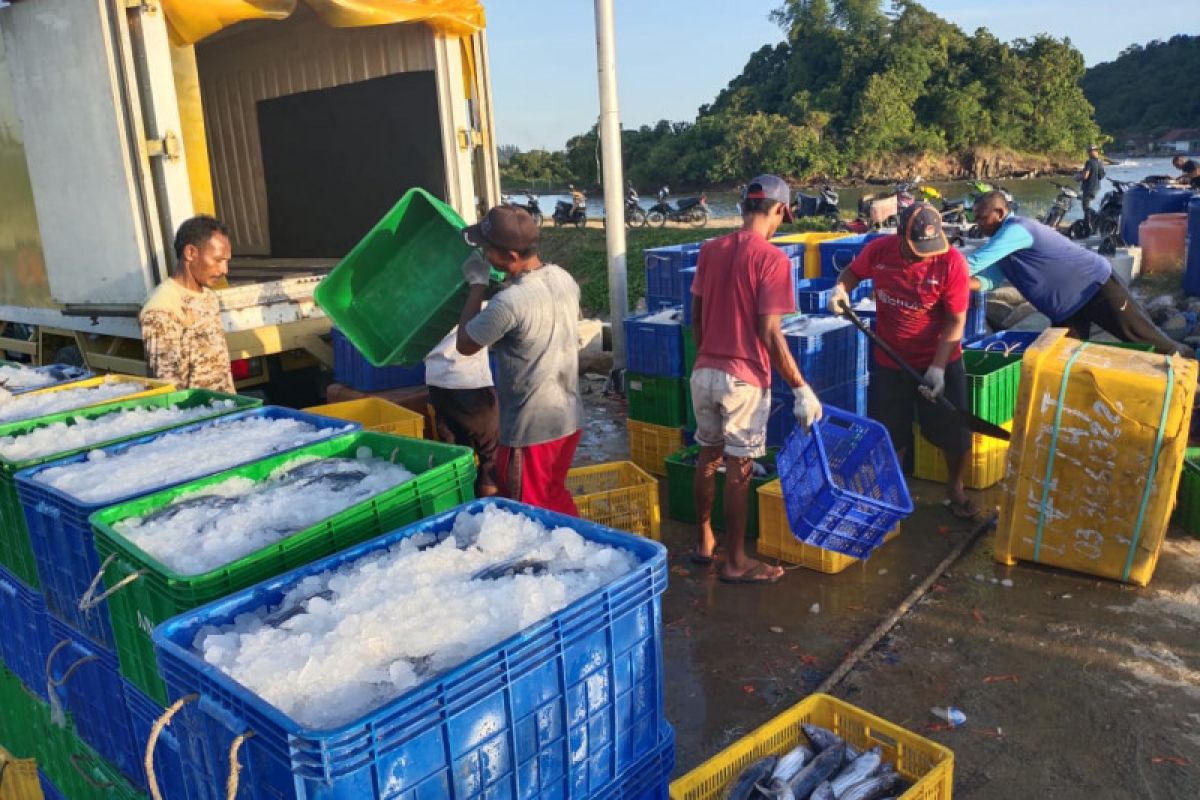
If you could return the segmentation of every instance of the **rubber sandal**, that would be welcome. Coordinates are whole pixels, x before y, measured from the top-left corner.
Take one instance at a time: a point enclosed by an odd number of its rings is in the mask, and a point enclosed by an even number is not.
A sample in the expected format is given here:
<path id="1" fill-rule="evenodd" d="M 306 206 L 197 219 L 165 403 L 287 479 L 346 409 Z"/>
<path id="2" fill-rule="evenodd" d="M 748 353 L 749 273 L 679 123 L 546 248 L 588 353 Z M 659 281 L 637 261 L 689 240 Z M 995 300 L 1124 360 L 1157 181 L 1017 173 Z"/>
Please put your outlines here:
<path id="1" fill-rule="evenodd" d="M 943 501 L 942 505 L 954 516 L 958 519 L 965 520 L 972 520 L 979 516 L 980 510 L 970 498 L 960 503 L 956 503 L 947 498 Z"/>
<path id="2" fill-rule="evenodd" d="M 715 555 L 715 550 L 713 555 L 704 555 L 693 549 L 688 552 L 688 559 L 692 564 L 704 566 L 713 564 Z"/>
<path id="3" fill-rule="evenodd" d="M 749 573 L 737 576 L 729 576 L 719 572 L 718 576 L 719 580 L 724 583 L 733 584 L 772 584 L 776 583 L 783 577 L 783 573 L 775 574 L 768 573 L 769 565 L 761 564 Z"/>

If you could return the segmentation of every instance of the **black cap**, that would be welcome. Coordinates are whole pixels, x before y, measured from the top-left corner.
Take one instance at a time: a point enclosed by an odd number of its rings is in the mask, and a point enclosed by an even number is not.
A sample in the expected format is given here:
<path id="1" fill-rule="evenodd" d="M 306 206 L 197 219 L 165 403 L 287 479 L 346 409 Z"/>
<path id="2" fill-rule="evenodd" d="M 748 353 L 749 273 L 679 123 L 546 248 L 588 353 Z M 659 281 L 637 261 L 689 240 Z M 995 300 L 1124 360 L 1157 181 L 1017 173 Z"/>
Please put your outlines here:
<path id="1" fill-rule="evenodd" d="M 539 237 L 539 232 L 536 224 L 528 212 L 522 208 L 511 206 L 498 206 L 491 209 L 480 222 L 464 229 L 462 233 L 467 243 L 475 247 L 490 245 L 498 249 L 518 252 L 523 252 L 537 244 Z"/>
<path id="2" fill-rule="evenodd" d="M 941 216 L 933 206 L 927 203 L 915 203 L 899 212 L 899 220 L 898 233 L 903 241 L 915 255 L 923 258 L 943 254 L 949 250 L 949 244 L 942 228 Z"/>

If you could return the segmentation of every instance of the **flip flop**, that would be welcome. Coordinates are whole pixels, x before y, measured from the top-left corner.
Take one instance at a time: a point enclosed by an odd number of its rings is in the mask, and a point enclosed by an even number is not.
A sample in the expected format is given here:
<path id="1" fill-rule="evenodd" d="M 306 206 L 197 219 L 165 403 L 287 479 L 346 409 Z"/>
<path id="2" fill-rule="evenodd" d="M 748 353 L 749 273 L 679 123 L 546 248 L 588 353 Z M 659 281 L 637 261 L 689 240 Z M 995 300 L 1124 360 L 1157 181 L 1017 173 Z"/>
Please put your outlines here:
<path id="1" fill-rule="evenodd" d="M 943 506 L 958 519 L 965 520 L 972 520 L 979 516 L 980 510 L 969 497 L 965 502 L 956 503 L 948 498 L 943 501 Z"/>
<path id="2" fill-rule="evenodd" d="M 691 563 L 703 566 L 712 564 L 716 557 L 716 552 L 715 548 L 712 555 L 705 555 L 698 552 L 693 547 L 688 553 L 688 558 Z"/>
<path id="3" fill-rule="evenodd" d="M 783 576 L 782 574 L 771 574 L 767 572 L 769 565 L 760 563 L 759 566 L 747 573 L 737 576 L 729 576 L 719 572 L 718 576 L 719 580 L 724 583 L 733 584 L 773 584 L 778 582 Z"/>

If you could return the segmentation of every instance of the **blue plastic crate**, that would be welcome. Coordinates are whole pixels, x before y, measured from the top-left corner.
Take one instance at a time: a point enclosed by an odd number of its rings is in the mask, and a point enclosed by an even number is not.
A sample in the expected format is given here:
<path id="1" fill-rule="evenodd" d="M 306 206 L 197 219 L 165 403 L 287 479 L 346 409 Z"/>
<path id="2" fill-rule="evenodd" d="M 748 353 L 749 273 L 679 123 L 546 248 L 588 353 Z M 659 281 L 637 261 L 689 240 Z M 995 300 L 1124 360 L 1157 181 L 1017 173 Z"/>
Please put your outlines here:
<path id="1" fill-rule="evenodd" d="M 42 390 L 73 382 L 84 380 L 93 377 L 93 373 L 86 368 L 62 364 L 56 364 L 38 367 L 28 367 L 14 362 L 0 361 L 0 363 L 12 366 L 22 367 L 41 374 L 50 374 L 54 376 L 54 381 L 42 385 L 23 388 L 8 389 L 11 394 L 18 395 L 37 390 Z"/>
<path id="2" fill-rule="evenodd" d="M 626 366 L 629 371 L 665 377 L 684 377 L 682 327 L 680 323 L 662 323 L 645 321 L 651 314 L 639 314 L 624 319 L 626 338 Z"/>
<path id="3" fill-rule="evenodd" d="M 983 350 L 989 352 L 997 352 L 1013 356 L 1021 356 L 1030 345 L 1040 336 L 1040 332 L 1006 330 L 964 342 L 963 348 L 967 350 Z"/>
<path id="4" fill-rule="evenodd" d="M 824 418 L 807 434 L 795 428 L 777 457 L 777 461 L 789 525 L 798 541 L 858 558 L 866 558 L 895 525 L 914 510 L 902 471 L 886 429 L 878 422 L 826 405 Z"/>
<path id="5" fill-rule="evenodd" d="M 873 290 L 873 283 L 872 279 L 865 279 L 860 281 L 858 285 L 850 292 L 850 297 L 852 302 L 857 302 L 860 300 L 870 298 Z"/>
<path id="6" fill-rule="evenodd" d="M 164 713 L 164 708 L 130 682 L 123 680 L 124 695 L 131 724 L 131 732 L 137 758 L 138 770 L 136 775 L 129 776 L 135 785 L 148 792 L 148 783 L 143 761 L 145 744 L 149 741 L 152 726 Z M 160 733 L 154 753 L 154 768 L 158 788 L 165 800 L 174 800 L 187 797 L 182 777 L 183 773 L 180 745 L 172 725 L 167 725 Z"/>
<path id="7" fill-rule="evenodd" d="M 131 500 L 136 497 L 247 463 L 260 457 L 227 463 L 212 471 L 191 475 L 164 475 L 161 485 L 100 502 L 88 503 L 37 481 L 37 476 L 45 470 L 87 460 L 93 450 L 72 457 L 26 469 L 15 474 L 17 491 L 25 516 L 48 611 L 109 649 L 115 647 L 106 602 L 86 612 L 79 609 L 79 602 L 100 570 L 100 564 L 95 550 L 89 516 L 102 508 Z M 201 428 L 229 424 L 245 418 L 294 419 L 305 421 L 326 432 L 321 438 L 362 429 L 359 424 L 279 407 L 261 407 L 187 425 L 99 449 L 109 457 L 158 438 L 179 436 Z M 311 444 L 315 439 L 297 445 Z"/>
<path id="8" fill-rule="evenodd" d="M 964 333 L 964 337 L 977 337 L 986 335 L 988 332 L 986 314 L 987 290 L 979 290 L 971 292 L 970 301 Z"/>
<path id="9" fill-rule="evenodd" d="M 789 388 L 773 390 L 771 407 L 767 427 L 767 447 L 782 447 L 796 425 L 793 408 L 794 404 L 794 394 Z M 819 399 L 824 407 L 834 406 L 839 409 L 861 416 L 866 414 L 868 377 L 864 376 L 854 381 L 826 388 L 817 392 Z"/>
<path id="10" fill-rule="evenodd" d="M 65 800 L 64 796 L 45 774 L 39 768 L 38 775 L 44 800 Z"/>
<path id="11" fill-rule="evenodd" d="M 48 700 L 45 671 L 48 633 L 44 598 L 40 593 L 26 585 L 12 573 L 0 566 L 0 663 L 6 666 L 31 690 L 44 700 Z"/>
<path id="12" fill-rule="evenodd" d="M 866 233 L 818 242 L 821 270 L 821 277 L 836 278 L 840 272 L 852 262 L 868 243 L 888 234 L 880 233 Z"/>
<path id="13" fill-rule="evenodd" d="M 49 641 L 53 642 L 43 670 L 46 680 L 54 680 L 52 705 L 56 702 L 69 713 L 74 723 L 76 734 L 100 756 L 117 767 L 126 776 L 135 778 L 141 771 L 141 760 L 134 739 L 116 652 L 98 644 L 60 620 L 48 616 Z"/>
<path id="14" fill-rule="evenodd" d="M 826 312 L 836 280 L 832 278 L 810 278 L 795 281 L 795 288 L 796 298 L 795 303 L 797 311 L 812 314 Z"/>
<path id="15" fill-rule="evenodd" d="M 188 800 L 222 799 L 232 739 L 252 729 L 241 750 L 240 799 L 329 800 L 387 795 L 394 798 L 586 798 L 611 793 L 617 778 L 657 750 L 664 721 L 661 598 L 667 582 L 665 549 L 658 543 L 581 520 L 494 497 L 466 504 L 176 617 L 154 629 L 155 650 L 172 699 L 198 692 L 200 700 L 184 705 L 172 724 L 180 741 Z M 378 552 L 419 533 L 448 531 L 461 511 L 475 513 L 493 505 L 526 515 L 549 527 L 570 527 L 588 540 L 623 548 L 640 562 L 633 571 L 453 669 L 435 677 L 354 722 L 329 730 L 306 729 L 208 664 L 191 646 L 203 626 L 229 624 L 240 614 L 275 604 L 302 580 Z"/>
<path id="16" fill-rule="evenodd" d="M 668 725 L 664 725 L 658 745 L 653 752 L 622 774 L 610 791 L 600 793 L 594 796 L 598 800 L 669 800 L 669 789 L 670 777 L 675 765 L 675 737 L 673 729 Z"/>
<path id="17" fill-rule="evenodd" d="M 836 319 L 831 315 L 821 314 L 800 319 L 790 318 L 784 321 L 785 338 L 790 351 L 806 381 L 812 385 L 818 394 L 825 389 L 855 381 L 865 374 L 865 354 L 866 338 L 848 320 Z M 779 391 L 788 389 L 787 383 L 779 373 L 773 370 L 772 386 Z"/>
<path id="18" fill-rule="evenodd" d="M 681 271 L 682 281 L 682 295 L 679 302 L 682 306 L 683 310 L 683 323 L 686 325 L 692 325 L 692 298 L 691 291 L 694 281 L 696 273 L 696 267 L 688 267 Z"/>
<path id="19" fill-rule="evenodd" d="M 334 380 L 338 383 L 360 391 L 377 391 L 421 385 L 425 384 L 425 366 L 423 362 L 413 367 L 400 366 L 374 367 L 337 328 L 331 330 L 334 353 Z"/>
<path id="20" fill-rule="evenodd" d="M 700 242 L 647 249 L 644 252 L 647 297 L 666 298 L 673 298 L 673 304 L 678 304 L 683 294 L 683 285 L 682 270 L 696 265 L 700 247 Z"/>

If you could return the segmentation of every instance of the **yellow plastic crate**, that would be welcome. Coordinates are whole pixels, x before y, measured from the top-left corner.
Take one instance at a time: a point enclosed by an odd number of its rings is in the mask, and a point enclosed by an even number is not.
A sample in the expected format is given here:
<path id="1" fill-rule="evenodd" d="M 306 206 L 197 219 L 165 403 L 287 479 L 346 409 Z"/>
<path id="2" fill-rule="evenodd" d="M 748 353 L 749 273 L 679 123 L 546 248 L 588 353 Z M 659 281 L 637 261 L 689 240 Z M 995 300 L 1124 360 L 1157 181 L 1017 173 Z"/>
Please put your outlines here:
<path id="1" fill-rule="evenodd" d="M 1004 478 L 1009 448 L 1009 442 L 973 433 L 971 454 L 964 478 L 966 488 L 981 490 L 993 486 Z M 918 478 L 945 483 L 948 479 L 948 472 L 942 451 L 920 434 L 919 426 L 914 426 L 914 462 L 913 475 Z M 1000 425 L 1006 430 L 1012 431 L 1012 420 Z"/>
<path id="2" fill-rule="evenodd" d="M 0 800 L 44 800 L 38 775 L 35 759 L 16 759 L 4 748 L 0 747 Z"/>
<path id="3" fill-rule="evenodd" d="M 114 398 L 110 397 L 79 407 L 81 408 L 118 401 L 124 401 L 169 393 L 175 390 L 174 383 L 141 377 L 118 374 L 110 374 L 22 393 L 21 397 L 59 392 L 72 389 L 89 388 L 99 386 L 106 383 L 141 383 L 148 387 L 144 390 Z"/>
<path id="4" fill-rule="evenodd" d="M 838 552 L 799 542 L 792 533 L 787 518 L 780 481 L 776 479 L 760 486 L 758 490 L 759 537 L 757 543 L 757 551 L 760 556 L 776 558 L 786 563 L 799 565 L 809 569 L 828 574 L 837 574 L 860 560 Z M 884 542 L 890 541 L 900 534 L 901 526 L 899 522 L 885 537 Z"/>
<path id="5" fill-rule="evenodd" d="M 807 740 L 801 729 L 802 724 L 811 723 L 831 730 L 850 744 L 861 749 L 880 746 L 885 760 L 895 765 L 898 772 L 914 785 L 901 796 L 904 800 L 950 800 L 952 793 L 954 756 L 949 749 L 850 704 L 828 695 L 812 694 L 798 704 L 734 743 L 720 753 L 670 784 L 669 795 L 672 800 L 713 800 L 724 796 L 725 789 L 752 762 L 769 755 L 780 755 Z"/>
<path id="6" fill-rule="evenodd" d="M 771 239 L 771 244 L 792 244 L 799 243 L 805 245 L 804 256 L 804 278 L 816 278 L 821 277 L 821 268 L 819 246 L 819 242 L 842 238 L 853 234 L 846 232 L 808 232 L 783 235 Z"/>
<path id="7" fill-rule="evenodd" d="M 422 415 L 384 399 L 373 397 L 359 399 L 308 407 L 303 411 L 362 424 L 365 430 L 375 431 L 414 438 L 424 438 L 425 421 Z"/>
<path id="8" fill-rule="evenodd" d="M 683 448 L 684 442 L 682 428 L 666 427 L 634 420 L 627 420 L 631 460 L 642 469 L 654 475 L 666 476 L 665 460 L 671 454 Z"/>
<path id="9" fill-rule="evenodd" d="M 581 517 L 590 521 L 659 541 L 661 519 L 658 480 L 632 462 L 623 461 L 575 468 L 568 472 L 565 485 L 572 494 Z"/>
<path id="10" fill-rule="evenodd" d="M 1197 361 L 1099 345 L 1068 338 L 1064 329 L 1048 329 L 1027 349 L 1023 358 L 1005 486 L 994 547 L 995 558 L 1004 564 L 1031 561 L 1143 586 L 1151 581 L 1175 502 L 1188 440 L 1197 379 Z"/>

